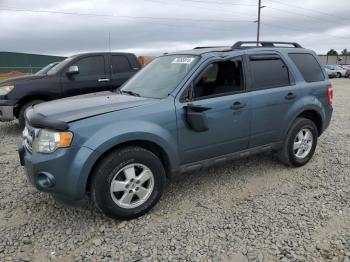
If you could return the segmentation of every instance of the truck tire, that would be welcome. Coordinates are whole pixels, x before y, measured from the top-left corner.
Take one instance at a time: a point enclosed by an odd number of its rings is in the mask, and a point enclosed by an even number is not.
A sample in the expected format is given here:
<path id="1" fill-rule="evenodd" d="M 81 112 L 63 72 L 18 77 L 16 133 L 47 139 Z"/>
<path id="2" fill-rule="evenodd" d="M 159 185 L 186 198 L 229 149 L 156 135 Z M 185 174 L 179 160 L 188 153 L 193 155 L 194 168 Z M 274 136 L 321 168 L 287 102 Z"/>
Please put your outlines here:
<path id="1" fill-rule="evenodd" d="M 287 165 L 295 167 L 299 167 L 305 165 L 312 157 L 315 151 L 317 143 L 318 135 L 318 131 L 316 126 L 314 122 L 309 119 L 303 118 L 297 118 L 294 122 L 290 128 L 288 132 L 282 149 L 278 152 L 278 156 L 281 161 Z"/>
<path id="2" fill-rule="evenodd" d="M 44 100 L 33 100 L 26 103 L 21 107 L 18 115 L 19 125 L 21 130 L 23 130 L 25 126 L 25 115 L 24 115 L 27 108 L 31 107 L 31 106 L 45 102 Z"/>
<path id="3" fill-rule="evenodd" d="M 91 198 L 98 209 L 107 216 L 115 219 L 130 220 L 141 216 L 148 212 L 159 200 L 164 190 L 166 182 L 166 177 L 165 170 L 161 161 L 155 154 L 148 150 L 140 147 L 133 146 L 131 147 L 125 147 L 114 151 L 110 153 L 99 162 L 93 172 L 90 186 Z"/>

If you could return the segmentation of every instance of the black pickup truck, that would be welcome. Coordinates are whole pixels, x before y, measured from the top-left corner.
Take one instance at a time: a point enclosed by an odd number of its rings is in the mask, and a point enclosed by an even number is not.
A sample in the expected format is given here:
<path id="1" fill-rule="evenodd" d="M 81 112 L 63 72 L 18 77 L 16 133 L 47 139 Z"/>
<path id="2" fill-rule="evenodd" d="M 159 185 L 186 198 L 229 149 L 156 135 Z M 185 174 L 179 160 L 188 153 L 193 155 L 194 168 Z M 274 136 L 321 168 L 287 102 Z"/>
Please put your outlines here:
<path id="1" fill-rule="evenodd" d="M 141 68 L 136 56 L 129 53 L 86 53 L 72 56 L 55 65 L 49 70 L 34 75 L 8 79 L 0 83 L 0 121 L 8 121 L 16 118 L 19 119 L 21 128 L 25 126 L 24 113 L 27 108 L 33 105 L 47 101 L 83 94 L 116 89 L 120 86 Z"/>

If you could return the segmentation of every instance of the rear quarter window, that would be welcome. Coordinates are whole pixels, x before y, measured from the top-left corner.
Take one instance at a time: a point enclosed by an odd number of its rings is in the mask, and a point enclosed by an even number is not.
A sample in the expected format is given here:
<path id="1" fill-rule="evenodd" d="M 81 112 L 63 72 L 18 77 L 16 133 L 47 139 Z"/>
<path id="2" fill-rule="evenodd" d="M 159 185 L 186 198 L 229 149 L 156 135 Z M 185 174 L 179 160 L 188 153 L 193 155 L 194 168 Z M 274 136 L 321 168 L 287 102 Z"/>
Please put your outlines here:
<path id="1" fill-rule="evenodd" d="M 302 53 L 290 53 L 289 56 L 297 67 L 306 82 L 317 82 L 324 81 L 325 77 L 322 70 L 320 65 L 314 56 L 310 54 Z"/>

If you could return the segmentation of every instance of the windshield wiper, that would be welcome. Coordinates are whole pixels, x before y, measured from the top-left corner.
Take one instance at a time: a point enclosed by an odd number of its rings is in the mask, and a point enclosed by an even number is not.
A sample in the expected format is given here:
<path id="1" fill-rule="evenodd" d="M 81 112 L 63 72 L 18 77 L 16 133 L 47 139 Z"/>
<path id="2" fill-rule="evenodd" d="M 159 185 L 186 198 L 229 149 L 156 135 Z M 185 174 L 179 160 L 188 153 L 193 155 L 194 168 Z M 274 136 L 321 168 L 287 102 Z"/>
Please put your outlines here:
<path id="1" fill-rule="evenodd" d="M 126 94 L 134 96 L 140 97 L 140 94 L 136 93 L 132 91 L 127 90 L 127 91 L 122 90 L 118 91 L 122 94 Z"/>

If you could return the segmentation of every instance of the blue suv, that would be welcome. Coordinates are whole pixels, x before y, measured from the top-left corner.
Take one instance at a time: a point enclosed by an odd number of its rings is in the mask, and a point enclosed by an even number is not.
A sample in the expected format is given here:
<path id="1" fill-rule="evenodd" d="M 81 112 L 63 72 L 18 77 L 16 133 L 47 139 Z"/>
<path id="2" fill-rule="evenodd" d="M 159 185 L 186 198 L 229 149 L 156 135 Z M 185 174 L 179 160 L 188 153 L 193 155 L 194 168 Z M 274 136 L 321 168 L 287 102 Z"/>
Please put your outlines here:
<path id="1" fill-rule="evenodd" d="M 118 219 L 132 219 L 145 214 L 159 201 L 167 181 L 183 173 L 224 161 L 266 151 L 274 151 L 285 164 L 296 167 L 304 165 L 313 157 L 318 138 L 331 122 L 333 88 L 315 53 L 301 47 L 298 43 L 275 42 L 238 42 L 231 47 L 198 47 L 193 50 L 166 54 L 156 59 L 131 78 L 118 91 L 98 93 L 73 97 L 33 106 L 26 111 L 26 127 L 23 132 L 23 140 L 19 148 L 20 161 L 25 166 L 29 180 L 38 189 L 52 194 L 58 199 L 72 205 L 83 205 L 89 197 L 105 215 Z"/>

